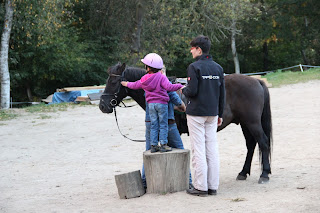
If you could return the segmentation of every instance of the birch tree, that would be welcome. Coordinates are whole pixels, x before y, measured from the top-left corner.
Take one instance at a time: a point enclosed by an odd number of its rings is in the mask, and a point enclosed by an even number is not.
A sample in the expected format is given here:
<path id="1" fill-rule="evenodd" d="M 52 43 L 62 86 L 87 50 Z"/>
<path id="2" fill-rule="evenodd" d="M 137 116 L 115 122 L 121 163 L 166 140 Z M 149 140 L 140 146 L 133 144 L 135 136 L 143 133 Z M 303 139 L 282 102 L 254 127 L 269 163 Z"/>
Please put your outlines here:
<path id="1" fill-rule="evenodd" d="M 235 73 L 240 74 L 240 66 L 239 59 L 237 51 L 236 43 L 236 39 L 237 35 L 241 33 L 240 22 L 247 20 L 252 13 L 256 13 L 252 4 L 249 0 L 218 0 L 215 5 L 215 12 L 220 12 L 217 14 L 215 13 L 216 18 L 219 28 L 223 31 L 229 32 L 231 40 L 231 47 L 234 64 L 235 69 Z"/>
<path id="2" fill-rule="evenodd" d="M 234 62 L 235 69 L 235 73 L 240 74 L 240 67 L 239 60 L 236 47 L 236 35 L 238 30 L 237 27 L 237 22 L 239 19 L 239 11 L 237 11 L 237 7 L 238 8 L 241 1 L 240 2 L 236 1 L 230 3 L 230 8 L 231 14 L 230 21 L 231 23 L 229 31 L 231 32 L 231 46 L 232 54 Z M 246 2 L 244 1 L 243 3 L 245 4 Z M 242 9 L 241 7 L 240 10 Z M 241 16 L 240 18 L 242 18 Z"/>
<path id="3" fill-rule="evenodd" d="M 144 12 L 144 7 L 143 9 L 144 2 L 141 0 L 139 0 L 137 3 L 136 14 L 135 21 L 134 19 L 135 25 L 135 32 L 133 32 L 132 37 L 132 43 L 133 43 L 131 47 L 131 51 L 135 53 L 139 53 L 140 52 L 141 44 L 141 35 L 142 27 Z"/>
<path id="4" fill-rule="evenodd" d="M 236 40 L 237 35 L 241 33 L 241 27 L 240 22 L 247 20 L 249 16 L 253 14 L 255 11 L 252 3 L 248 0 L 202 0 L 192 4 L 200 5 L 203 9 L 200 13 L 200 23 L 206 28 L 210 28 L 213 33 L 210 37 L 214 39 L 220 41 L 218 40 L 229 38 L 230 40 L 230 45 L 232 53 L 234 64 L 235 69 L 235 73 L 240 73 L 240 67 L 239 58 L 237 53 Z M 204 21 L 201 17 L 203 15 Z"/>
<path id="5" fill-rule="evenodd" d="M 2 33 L 1 37 L 1 41 L 0 62 L 0 66 L 1 88 L 1 103 L 0 108 L 3 109 L 8 109 L 10 105 L 10 76 L 8 62 L 9 43 L 13 17 L 13 1 L 11 0 L 7 0 L 5 6 L 6 10 L 4 24 Z"/>

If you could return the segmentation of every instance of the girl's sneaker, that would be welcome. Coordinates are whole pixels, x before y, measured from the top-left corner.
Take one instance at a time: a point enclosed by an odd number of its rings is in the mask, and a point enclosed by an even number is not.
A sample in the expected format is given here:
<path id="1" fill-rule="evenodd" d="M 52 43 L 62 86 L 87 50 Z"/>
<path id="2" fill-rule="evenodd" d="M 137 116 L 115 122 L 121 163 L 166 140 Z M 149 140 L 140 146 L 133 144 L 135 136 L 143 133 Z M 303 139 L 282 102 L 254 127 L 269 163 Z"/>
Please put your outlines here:
<path id="1" fill-rule="evenodd" d="M 151 145 L 151 153 L 154 153 L 159 151 L 159 146 L 157 145 Z"/>
<path id="2" fill-rule="evenodd" d="M 172 148 L 170 147 L 166 144 L 161 144 L 160 148 L 160 152 L 165 152 L 172 151 Z"/>

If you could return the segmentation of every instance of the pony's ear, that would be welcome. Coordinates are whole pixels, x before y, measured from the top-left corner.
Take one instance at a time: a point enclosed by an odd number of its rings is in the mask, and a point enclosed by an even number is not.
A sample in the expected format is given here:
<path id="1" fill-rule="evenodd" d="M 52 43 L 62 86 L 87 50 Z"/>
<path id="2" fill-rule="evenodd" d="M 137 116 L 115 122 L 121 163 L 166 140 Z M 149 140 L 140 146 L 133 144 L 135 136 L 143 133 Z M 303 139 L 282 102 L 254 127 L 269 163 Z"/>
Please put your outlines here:
<path id="1" fill-rule="evenodd" d="M 125 69 L 126 67 L 126 64 L 124 62 L 121 66 L 120 70 L 121 70 L 122 73 Z"/>

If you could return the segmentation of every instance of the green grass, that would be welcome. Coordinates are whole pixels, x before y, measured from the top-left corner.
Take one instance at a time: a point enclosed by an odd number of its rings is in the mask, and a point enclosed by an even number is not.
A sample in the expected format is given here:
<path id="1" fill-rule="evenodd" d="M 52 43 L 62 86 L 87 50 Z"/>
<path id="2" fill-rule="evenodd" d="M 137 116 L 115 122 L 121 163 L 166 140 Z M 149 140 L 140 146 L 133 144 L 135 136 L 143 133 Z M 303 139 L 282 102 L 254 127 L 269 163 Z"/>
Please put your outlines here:
<path id="1" fill-rule="evenodd" d="M 43 103 L 26 107 L 24 108 L 26 112 L 33 113 L 51 112 L 65 111 L 69 108 L 73 109 L 74 108 L 78 106 L 95 106 L 96 108 L 96 105 L 91 105 L 90 103 L 84 102 L 80 102 L 79 104 L 69 103 L 50 104 L 45 104 Z"/>
<path id="2" fill-rule="evenodd" d="M 18 115 L 12 112 L 10 111 L 12 110 L 0 110 L 0 121 L 3 121 L 13 119 L 17 117 Z"/>
<path id="3" fill-rule="evenodd" d="M 53 116 L 42 114 L 40 114 L 38 119 L 48 119 L 52 117 Z"/>
<path id="4" fill-rule="evenodd" d="M 303 72 L 299 71 L 294 72 L 288 71 L 282 71 L 280 70 L 276 72 L 267 74 L 266 76 L 263 76 L 263 78 L 267 78 L 267 81 L 272 84 L 272 87 L 279 87 L 284 85 L 300 83 L 307 82 L 311 80 L 320 80 L 320 68 L 313 68 L 315 69 L 310 69 Z"/>
<path id="5" fill-rule="evenodd" d="M 30 106 L 24 108 L 26 112 L 33 113 L 39 113 L 50 112 L 65 111 L 69 108 L 67 107 L 72 105 L 70 103 L 52 104 L 48 105 L 43 103 L 39 104 Z"/>
<path id="6" fill-rule="evenodd" d="M 50 105 L 43 103 L 22 108 L 28 113 L 32 113 L 39 114 L 38 120 L 39 119 L 48 119 L 52 117 L 53 116 L 42 114 L 43 113 L 65 111 L 69 108 L 73 109 L 74 108 L 79 106 L 79 107 L 91 105 L 90 106 L 98 107 L 96 105 L 92 105 L 89 103 L 85 102 L 81 102 L 78 104 L 70 103 L 50 104 Z M 3 121 L 13 119 L 20 115 L 18 114 L 20 113 L 14 112 L 11 110 L 0 110 L 0 121 Z"/>

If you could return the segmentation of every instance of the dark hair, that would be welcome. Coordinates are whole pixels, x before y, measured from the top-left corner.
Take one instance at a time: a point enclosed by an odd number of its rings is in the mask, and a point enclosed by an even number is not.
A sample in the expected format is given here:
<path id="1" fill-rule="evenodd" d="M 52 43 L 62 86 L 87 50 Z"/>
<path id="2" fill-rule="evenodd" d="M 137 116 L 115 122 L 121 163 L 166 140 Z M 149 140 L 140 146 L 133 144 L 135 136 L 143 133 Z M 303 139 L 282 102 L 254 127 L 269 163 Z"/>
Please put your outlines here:
<path id="1" fill-rule="evenodd" d="M 193 47 L 199 47 L 201 48 L 203 53 L 205 54 L 209 54 L 210 49 L 211 45 L 211 41 L 210 40 L 207 36 L 201 35 L 200 35 L 196 37 L 190 42 L 190 45 Z"/>
<path id="2" fill-rule="evenodd" d="M 154 68 L 147 65 L 145 65 L 145 67 L 146 71 L 148 67 L 153 73 L 155 73 L 161 70 L 161 69 Z"/>

